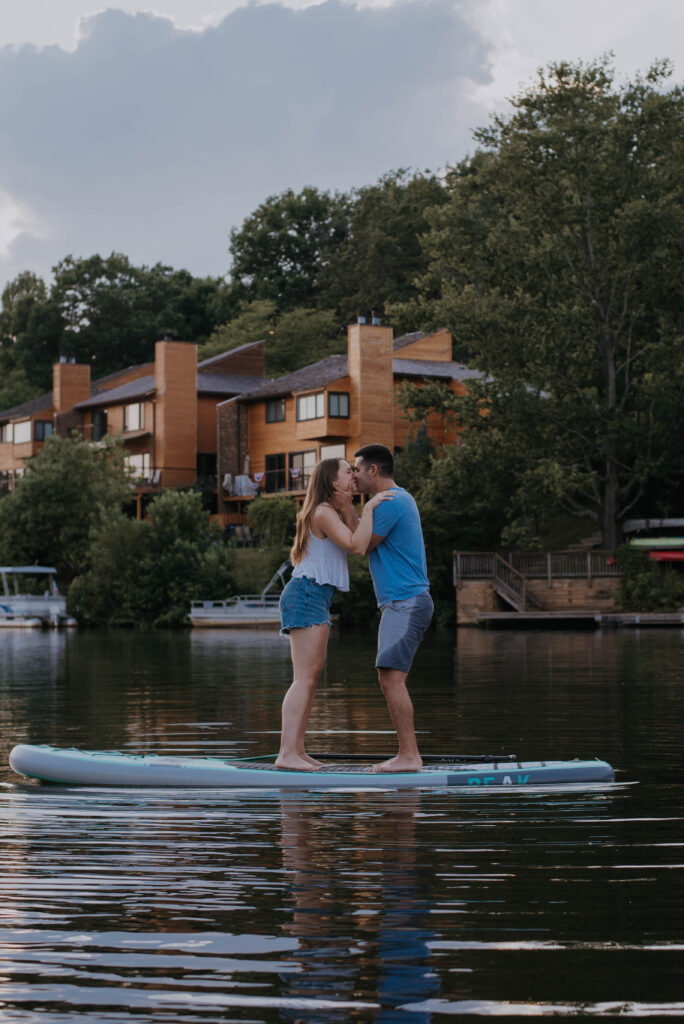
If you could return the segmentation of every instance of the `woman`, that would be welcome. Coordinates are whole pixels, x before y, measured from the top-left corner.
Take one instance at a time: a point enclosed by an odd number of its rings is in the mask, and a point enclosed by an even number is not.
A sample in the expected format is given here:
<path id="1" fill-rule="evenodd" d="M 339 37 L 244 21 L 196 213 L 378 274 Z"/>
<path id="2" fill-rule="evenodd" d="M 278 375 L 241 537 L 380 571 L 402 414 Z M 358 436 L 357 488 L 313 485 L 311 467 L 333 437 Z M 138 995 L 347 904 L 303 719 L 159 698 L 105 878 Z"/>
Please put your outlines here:
<path id="1" fill-rule="evenodd" d="M 382 492 L 367 503 L 359 520 L 352 506 L 353 472 L 345 459 L 323 459 L 313 470 L 301 510 L 298 514 L 295 539 L 290 556 L 295 569 L 280 598 L 282 634 L 290 637 L 293 671 L 293 681 L 283 701 L 281 744 L 276 766 L 295 770 L 314 770 L 322 765 L 305 752 L 304 738 L 318 680 L 325 661 L 330 625 L 330 606 L 336 590 L 348 590 L 350 585 L 345 553 L 365 554 L 372 535 L 373 510 L 379 502 L 392 497 L 392 492 Z"/>

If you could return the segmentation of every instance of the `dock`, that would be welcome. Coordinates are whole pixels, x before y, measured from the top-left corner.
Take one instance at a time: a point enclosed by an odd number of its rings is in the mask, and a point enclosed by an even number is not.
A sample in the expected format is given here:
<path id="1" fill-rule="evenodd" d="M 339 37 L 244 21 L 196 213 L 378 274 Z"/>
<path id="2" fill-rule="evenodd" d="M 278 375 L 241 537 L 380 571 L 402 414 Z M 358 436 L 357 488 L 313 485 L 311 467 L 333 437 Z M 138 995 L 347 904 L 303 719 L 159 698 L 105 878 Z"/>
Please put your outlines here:
<path id="1" fill-rule="evenodd" d="M 477 625 L 489 628 L 618 628 L 684 627 L 684 612 L 666 613 L 622 613 L 588 610 L 573 611 L 479 612 L 475 617 Z"/>

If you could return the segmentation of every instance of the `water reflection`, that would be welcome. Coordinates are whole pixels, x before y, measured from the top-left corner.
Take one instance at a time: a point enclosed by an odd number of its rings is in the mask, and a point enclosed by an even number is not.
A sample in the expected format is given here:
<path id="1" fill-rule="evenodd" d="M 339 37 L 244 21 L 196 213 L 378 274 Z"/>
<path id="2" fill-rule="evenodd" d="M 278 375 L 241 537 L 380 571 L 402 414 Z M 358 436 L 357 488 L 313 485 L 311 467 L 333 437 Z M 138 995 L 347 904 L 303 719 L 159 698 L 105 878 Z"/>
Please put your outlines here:
<path id="1" fill-rule="evenodd" d="M 18 782 L 5 765 L 10 746 L 22 740 L 172 752 L 257 754 L 273 749 L 290 668 L 287 646 L 275 634 L 46 634 L 0 636 L 0 830 L 4 858 L 0 881 L 0 1019 L 4 1022 L 138 1022 L 419 1020 L 468 1015 L 682 1016 L 681 956 L 684 945 L 681 825 L 684 688 L 681 633 L 509 634 L 470 631 L 434 640 L 420 650 L 413 686 L 418 726 L 425 750 L 515 751 L 522 756 L 604 756 L 640 785 L 594 793 L 305 792 L 79 790 Z M 334 636 L 312 721 L 317 745 L 383 753 L 392 732 L 372 668 L 372 642 L 360 634 Z"/>
<path id="2" fill-rule="evenodd" d="M 430 968 L 428 942 L 435 934 L 424 927 L 430 896 L 418 869 L 416 843 L 416 816 L 421 806 L 421 793 L 386 794 L 372 811 L 368 807 L 368 794 L 355 794 L 334 810 L 329 806 L 341 797 L 330 794 L 321 795 L 317 802 L 286 794 L 280 796 L 283 866 L 289 878 L 292 912 L 283 931 L 299 940 L 296 957 L 303 970 L 291 976 L 289 989 L 298 999 L 326 989 L 348 999 L 362 993 L 377 998 L 379 1011 L 375 1020 L 392 1020 L 396 1004 L 417 994 L 428 998 L 439 990 L 439 981 Z M 345 840 L 340 843 L 340 818 L 346 819 Z"/>

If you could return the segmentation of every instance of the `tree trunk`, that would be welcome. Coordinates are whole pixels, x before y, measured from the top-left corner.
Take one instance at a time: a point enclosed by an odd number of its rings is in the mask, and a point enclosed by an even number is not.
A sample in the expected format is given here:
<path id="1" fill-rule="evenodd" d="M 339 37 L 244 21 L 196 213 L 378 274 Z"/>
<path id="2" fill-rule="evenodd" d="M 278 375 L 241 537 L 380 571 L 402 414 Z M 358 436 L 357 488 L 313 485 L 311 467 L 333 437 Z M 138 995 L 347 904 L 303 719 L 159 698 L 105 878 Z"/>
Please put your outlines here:
<path id="1" fill-rule="evenodd" d="M 607 450 L 605 481 L 603 492 L 603 500 L 601 513 L 603 536 L 603 545 L 605 549 L 615 551 L 623 542 L 624 536 L 621 524 L 618 519 L 619 494 L 618 469 L 611 444 Z"/>

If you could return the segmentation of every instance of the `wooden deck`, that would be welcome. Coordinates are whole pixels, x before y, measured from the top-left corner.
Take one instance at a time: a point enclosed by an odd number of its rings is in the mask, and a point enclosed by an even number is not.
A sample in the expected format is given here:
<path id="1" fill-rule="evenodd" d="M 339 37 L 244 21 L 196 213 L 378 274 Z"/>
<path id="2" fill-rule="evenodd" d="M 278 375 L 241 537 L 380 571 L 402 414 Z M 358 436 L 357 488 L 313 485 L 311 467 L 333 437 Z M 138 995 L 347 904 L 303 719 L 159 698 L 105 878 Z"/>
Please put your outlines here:
<path id="1" fill-rule="evenodd" d="M 578 611 L 484 612 L 476 614 L 477 625 L 494 628 L 498 627 L 507 628 L 514 627 L 523 628 L 548 627 L 571 628 L 629 627 L 634 628 L 669 627 L 684 628 L 684 612 L 668 613 L 620 613 L 588 610 Z"/>

